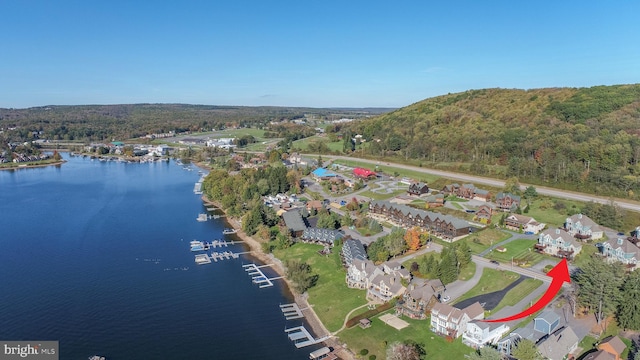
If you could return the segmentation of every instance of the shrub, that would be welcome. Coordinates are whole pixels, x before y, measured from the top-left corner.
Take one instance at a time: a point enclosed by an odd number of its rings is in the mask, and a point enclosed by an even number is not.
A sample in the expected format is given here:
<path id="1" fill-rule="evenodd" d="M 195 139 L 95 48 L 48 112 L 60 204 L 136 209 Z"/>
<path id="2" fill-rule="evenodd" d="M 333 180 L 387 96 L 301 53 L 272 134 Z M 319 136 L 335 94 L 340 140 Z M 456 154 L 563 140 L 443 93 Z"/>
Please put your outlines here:
<path id="1" fill-rule="evenodd" d="M 362 349 L 360 352 L 360 354 L 364 356 L 368 354 L 369 352 L 369 350 L 367 349 Z"/>

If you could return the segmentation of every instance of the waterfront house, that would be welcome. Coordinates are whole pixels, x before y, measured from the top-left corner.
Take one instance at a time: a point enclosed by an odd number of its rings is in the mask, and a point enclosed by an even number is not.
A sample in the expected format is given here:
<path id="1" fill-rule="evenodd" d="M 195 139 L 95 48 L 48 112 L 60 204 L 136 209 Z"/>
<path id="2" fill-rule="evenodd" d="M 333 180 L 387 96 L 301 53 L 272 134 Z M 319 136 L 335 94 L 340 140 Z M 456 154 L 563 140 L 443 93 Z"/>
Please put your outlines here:
<path id="1" fill-rule="evenodd" d="M 539 251 L 551 255 L 563 258 L 572 259 L 581 252 L 582 246 L 579 242 L 568 233 L 561 229 L 548 229 L 539 234 L 538 242 L 535 247 Z"/>
<path id="2" fill-rule="evenodd" d="M 301 215 L 300 211 L 288 211 L 282 215 L 285 225 L 289 231 L 290 235 L 294 237 L 300 237 L 307 228 L 307 224 Z"/>
<path id="3" fill-rule="evenodd" d="M 419 196 L 425 194 L 429 192 L 429 188 L 427 184 L 422 182 L 417 182 L 419 183 L 413 183 L 409 185 L 408 194 L 410 195 Z"/>
<path id="4" fill-rule="evenodd" d="M 367 260 L 367 255 L 363 245 L 361 241 L 356 239 L 349 239 L 344 242 L 341 254 L 343 263 L 343 265 L 348 268 L 352 264 L 355 259 L 362 260 Z"/>
<path id="5" fill-rule="evenodd" d="M 509 331 L 509 327 L 503 323 L 491 323 L 477 320 L 473 320 L 468 322 L 462 338 L 462 343 L 475 349 L 479 349 L 487 345 L 495 345 L 502 337 L 505 334 Z"/>
<path id="6" fill-rule="evenodd" d="M 598 350 L 600 350 L 612 355 L 615 360 L 619 360 L 622 358 L 622 354 L 626 348 L 626 346 L 621 340 L 618 336 L 609 336 L 601 341 L 597 346 Z"/>
<path id="7" fill-rule="evenodd" d="M 342 239 L 343 235 L 340 230 L 321 228 L 309 227 L 304 229 L 302 235 L 300 235 L 300 239 L 304 242 L 317 244 L 332 247 L 338 242 Z"/>
<path id="8" fill-rule="evenodd" d="M 565 229 L 568 233 L 577 238 L 583 240 L 596 240 L 602 238 L 604 234 L 603 230 L 600 226 L 587 216 L 582 214 L 576 214 L 572 216 L 567 218 L 565 222 Z"/>
<path id="9" fill-rule="evenodd" d="M 537 234 L 544 228 L 546 224 L 537 222 L 534 218 L 522 215 L 516 214 L 511 214 L 505 218 L 505 227 L 511 230 L 518 231 L 520 230 L 526 233 Z"/>
<path id="10" fill-rule="evenodd" d="M 352 288 L 365 289 L 367 290 L 366 298 L 370 301 L 381 302 L 387 302 L 394 298 L 404 294 L 405 288 L 402 284 L 403 279 L 408 280 L 409 272 L 394 263 L 388 264 L 384 263 L 376 267 L 371 260 L 366 260 L 354 259 L 347 270 L 346 282 L 348 287 Z"/>
<path id="11" fill-rule="evenodd" d="M 439 279 L 428 280 L 424 279 L 415 278 L 412 279 L 402 297 L 396 304 L 396 313 L 399 315 L 404 315 L 414 319 L 425 319 L 433 307 L 439 300 L 444 290 L 444 286 Z"/>
<path id="12" fill-rule="evenodd" d="M 507 212 L 514 212 L 520 205 L 521 201 L 521 197 L 510 193 L 500 192 L 496 196 L 496 204 L 499 210 Z"/>
<path id="13" fill-rule="evenodd" d="M 458 338 L 464 333 L 468 322 L 472 320 L 480 320 L 484 319 L 484 310 L 478 302 L 475 303 L 461 310 L 447 304 L 441 303 L 436 303 L 431 310 L 431 320 L 430 325 L 433 332 L 437 334 L 453 338 Z"/>
<path id="14" fill-rule="evenodd" d="M 638 261 L 640 258 L 640 249 L 630 241 L 624 238 L 614 238 L 598 245 L 601 255 L 605 257 L 608 262 L 620 262 L 626 265 L 631 269 L 635 269 L 638 265 Z"/>

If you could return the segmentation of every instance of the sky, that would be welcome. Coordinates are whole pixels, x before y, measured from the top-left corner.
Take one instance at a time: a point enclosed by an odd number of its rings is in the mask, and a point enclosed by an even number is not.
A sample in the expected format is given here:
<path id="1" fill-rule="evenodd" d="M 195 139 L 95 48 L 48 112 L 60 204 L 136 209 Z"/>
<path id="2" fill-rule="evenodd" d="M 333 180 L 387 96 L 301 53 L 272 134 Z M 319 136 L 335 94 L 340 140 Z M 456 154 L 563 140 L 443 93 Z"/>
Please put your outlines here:
<path id="1" fill-rule="evenodd" d="M 50 105 L 149 103 L 181 103 L 215 105 L 336 107 L 402 107 L 430 97 L 472 89 L 503 88 L 586 87 L 600 85 L 640 83 L 640 1 L 545 0 L 533 1 L 414 1 L 306 0 L 286 1 L 206 0 L 202 1 L 0 0 L 0 108 L 21 108 Z"/>

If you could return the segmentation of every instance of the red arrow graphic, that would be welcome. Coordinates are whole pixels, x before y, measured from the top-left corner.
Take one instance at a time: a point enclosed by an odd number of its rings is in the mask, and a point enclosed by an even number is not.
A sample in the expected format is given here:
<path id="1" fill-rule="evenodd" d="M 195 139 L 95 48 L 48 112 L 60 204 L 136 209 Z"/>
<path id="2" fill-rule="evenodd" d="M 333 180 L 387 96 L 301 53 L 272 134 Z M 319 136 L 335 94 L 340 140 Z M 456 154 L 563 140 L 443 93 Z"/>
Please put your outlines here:
<path id="1" fill-rule="evenodd" d="M 497 319 L 486 319 L 481 321 L 488 322 L 506 322 L 526 317 L 544 308 L 548 304 L 550 303 L 561 288 L 564 282 L 570 283 L 570 277 L 566 259 L 564 259 L 546 274 L 554 279 L 547 290 L 539 300 L 528 309 L 520 313 L 505 318 Z"/>

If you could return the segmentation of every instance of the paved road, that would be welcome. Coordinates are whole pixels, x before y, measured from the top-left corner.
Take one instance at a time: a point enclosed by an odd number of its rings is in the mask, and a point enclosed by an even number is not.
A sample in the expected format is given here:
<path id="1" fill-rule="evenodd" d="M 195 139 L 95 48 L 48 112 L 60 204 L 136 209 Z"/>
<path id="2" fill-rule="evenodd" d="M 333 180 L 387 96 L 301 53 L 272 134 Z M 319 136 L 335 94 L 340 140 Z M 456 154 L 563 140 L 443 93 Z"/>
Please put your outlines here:
<path id="1" fill-rule="evenodd" d="M 497 187 L 504 187 L 504 181 L 495 179 L 472 175 L 458 173 L 400 164 L 385 162 L 383 164 L 400 168 L 439 176 L 457 180 L 489 185 Z M 539 194 L 547 195 L 560 198 L 587 202 L 592 201 L 605 204 L 610 203 L 610 198 L 570 191 L 557 189 L 535 185 L 536 189 Z M 380 161 L 343 156 L 323 155 L 324 159 L 336 159 L 357 161 L 374 165 L 382 163 Z M 640 203 L 635 203 L 627 200 L 615 199 L 616 204 L 622 208 L 629 210 L 640 212 Z M 524 190 L 528 184 L 522 184 L 520 189 Z"/>

